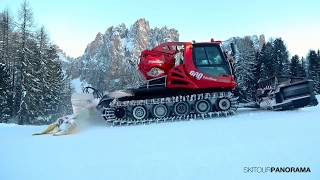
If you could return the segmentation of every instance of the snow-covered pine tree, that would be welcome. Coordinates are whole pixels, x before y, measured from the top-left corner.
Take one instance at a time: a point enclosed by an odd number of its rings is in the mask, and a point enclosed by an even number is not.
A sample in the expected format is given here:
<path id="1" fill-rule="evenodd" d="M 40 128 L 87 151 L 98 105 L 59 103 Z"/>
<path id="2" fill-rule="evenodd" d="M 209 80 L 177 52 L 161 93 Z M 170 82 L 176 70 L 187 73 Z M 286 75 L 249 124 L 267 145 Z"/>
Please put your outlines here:
<path id="1" fill-rule="evenodd" d="M 255 78 L 256 64 L 256 54 L 255 50 L 254 45 L 250 37 L 246 37 L 242 39 L 238 39 L 236 42 L 236 57 L 235 72 L 238 84 L 238 86 L 242 92 L 245 97 L 244 98 L 250 100 L 254 98 L 255 87 L 254 86 L 253 82 Z"/>
<path id="2" fill-rule="evenodd" d="M 301 64 L 306 78 L 308 75 L 308 68 L 306 60 L 304 57 L 301 57 Z"/>
<path id="3" fill-rule="evenodd" d="M 308 77 L 314 81 L 314 89 L 317 94 L 319 94 L 320 92 L 320 59 L 318 55 L 315 50 L 310 50 L 307 56 L 308 66 Z"/>
<path id="4" fill-rule="evenodd" d="M 15 37 L 13 31 L 12 19 L 7 8 L 4 11 L 0 13 L 0 63 L 4 63 L 9 74 L 10 78 L 10 88 L 11 88 L 8 95 L 8 101 L 10 112 L 10 116 L 13 116 L 13 111 L 12 111 L 14 103 L 13 101 L 15 92 L 14 93 L 15 77 L 15 66 L 16 50 L 14 46 L 15 39 L 13 38 Z"/>
<path id="5" fill-rule="evenodd" d="M 273 47 L 274 53 L 273 51 L 273 56 L 275 63 L 275 75 L 277 76 L 281 75 L 288 76 L 290 75 L 290 70 L 289 55 L 286 47 L 282 39 L 280 38 L 278 38 L 273 41 Z"/>
<path id="6" fill-rule="evenodd" d="M 0 63 L 5 64 L 7 64 L 4 56 L 5 54 L 5 48 L 6 48 L 5 44 L 6 30 L 6 25 L 7 27 L 6 23 L 5 12 L 0 12 Z"/>
<path id="7" fill-rule="evenodd" d="M 291 59 L 290 68 L 290 76 L 293 77 L 306 77 L 306 74 L 303 68 L 302 62 L 301 62 L 299 57 L 298 55 L 294 55 Z"/>
<path id="8" fill-rule="evenodd" d="M 38 88 L 42 92 L 38 94 L 37 105 L 39 111 L 38 115 L 40 116 L 44 116 L 45 114 L 45 106 L 44 99 L 45 83 L 46 63 L 45 51 L 47 50 L 48 46 L 48 38 L 43 25 L 36 33 L 36 37 L 35 39 L 36 43 L 36 47 L 34 49 L 35 53 L 35 57 L 36 61 L 34 68 L 36 72 L 37 76 L 37 79 L 39 80 L 39 84 Z"/>
<path id="9" fill-rule="evenodd" d="M 260 53 L 260 57 L 262 62 L 261 69 L 261 79 L 267 79 L 272 77 L 276 74 L 275 71 L 274 53 L 273 46 L 271 42 L 267 42 L 262 48 Z"/>
<path id="10" fill-rule="evenodd" d="M 10 70 L 10 44 L 9 46 L 10 42 L 11 44 L 10 37 L 12 33 L 12 29 L 11 17 L 10 17 L 8 9 L 5 9 L 4 11 L 0 13 L 0 62 L 1 62 L 7 65 L 8 70 Z"/>
<path id="11" fill-rule="evenodd" d="M 256 68 L 255 73 L 255 77 L 257 80 L 256 79 L 257 83 L 262 77 L 262 72 L 263 58 L 261 52 L 262 49 L 260 49 L 260 50 L 256 52 L 256 59 L 255 61 L 256 65 L 255 63 Z M 262 48 L 266 45 L 265 44 L 261 46 L 263 47 Z"/>
<path id="12" fill-rule="evenodd" d="M 43 104 L 46 95 L 45 90 L 50 91 L 52 90 L 45 87 L 51 87 L 51 84 L 42 83 L 45 81 L 47 69 L 52 69 L 46 67 L 47 59 L 53 57 L 57 57 L 56 50 L 54 53 L 50 53 L 51 49 L 48 42 L 49 41 L 42 27 L 37 34 L 34 33 L 32 11 L 27 1 L 27 0 L 22 2 L 18 15 L 19 15 L 18 23 L 12 23 L 13 21 L 9 15 L 8 9 L 0 13 L 0 64 L 4 64 L 5 68 L 5 72 L 9 75 L 9 82 L 3 83 L 0 84 L 11 90 L 6 91 L 6 101 L 3 100 L 5 96 L 1 96 L 1 108 L 4 108 L 4 102 L 9 110 L 9 117 L 17 117 L 12 119 L 14 123 L 16 118 L 19 124 L 38 123 L 39 117 L 46 116 L 47 104 Z M 69 87 L 66 91 L 58 92 L 56 100 L 57 99 L 66 101 L 62 104 L 69 107 L 64 109 L 70 109 L 71 105 L 70 98 Z M 63 76 L 52 77 L 61 80 L 61 90 L 69 83 Z M 52 93 L 48 93 L 51 98 L 53 97 Z M 56 107 L 55 114 L 59 113 Z M 8 79 L 1 78 L 4 81 Z M 0 116 L 5 115 L 1 113 Z M 62 95 L 63 93 L 67 95 Z"/>
<path id="13" fill-rule="evenodd" d="M 41 69 L 41 62 L 37 54 L 38 53 L 36 41 L 34 38 L 30 39 L 28 43 L 29 44 L 28 46 L 30 53 L 27 54 L 27 66 L 26 73 L 27 77 L 26 77 L 24 82 L 26 83 L 27 98 L 28 114 L 25 115 L 30 118 L 29 119 L 26 123 L 31 124 L 35 124 L 37 120 L 37 117 L 42 116 L 43 114 L 41 103 L 42 97 L 43 96 L 41 86 L 42 82 L 41 81 L 42 74 Z"/>
<path id="14" fill-rule="evenodd" d="M 64 69 L 63 64 L 61 68 L 62 68 L 64 77 L 63 81 L 63 85 L 60 96 L 61 96 L 62 102 L 62 103 L 59 107 L 59 111 L 61 115 L 68 115 L 73 114 L 72 101 L 71 103 L 72 92 L 73 90 L 71 84 L 72 75 L 71 72 Z M 60 58 L 65 58 L 58 54 L 59 61 L 63 63 L 63 60 Z M 69 60 L 71 60 L 70 58 Z M 66 63 L 65 65 L 67 65 Z M 69 63 L 68 64 L 69 66 Z"/>
<path id="15" fill-rule="evenodd" d="M 0 123 L 3 122 L 5 122 L 11 117 L 9 99 L 10 89 L 10 76 L 8 70 L 5 65 L 5 64 L 0 63 Z"/>
<path id="16" fill-rule="evenodd" d="M 30 40 L 32 35 L 31 32 L 31 28 L 33 25 L 33 18 L 32 11 L 27 1 L 26 0 L 21 4 L 21 8 L 19 12 L 19 31 L 20 35 L 19 42 L 20 47 L 19 52 L 19 69 L 18 80 L 19 80 L 16 97 L 16 104 L 19 104 L 18 113 L 18 123 L 21 124 L 29 123 L 33 116 L 34 115 L 30 105 L 33 103 L 32 100 L 34 98 L 32 92 L 32 85 L 27 83 L 32 82 L 32 78 L 34 78 L 32 75 L 32 68 L 30 67 L 32 59 L 29 57 L 32 57 L 31 53 L 32 53 L 30 44 L 31 40 Z"/>
<path id="17" fill-rule="evenodd" d="M 61 100 L 61 104 L 59 105 L 58 112 L 58 113 L 62 115 L 60 116 L 72 114 L 73 112 L 72 104 L 71 100 L 72 92 L 71 84 L 71 80 L 70 76 L 66 75 L 65 76 L 63 80 L 63 86 L 60 95 Z"/>
<path id="18" fill-rule="evenodd" d="M 62 112 L 58 112 L 60 111 L 60 106 L 63 105 L 64 100 L 63 99 L 62 93 L 64 89 L 65 85 L 64 80 L 64 75 L 62 71 L 62 68 L 61 63 L 58 59 L 57 53 L 57 49 L 54 45 L 50 45 L 46 51 L 45 53 L 45 57 L 46 69 L 44 81 L 45 87 L 44 86 L 45 89 L 43 93 L 44 97 L 45 114 L 50 116 L 52 120 L 52 121 L 62 115 Z"/>
<path id="19" fill-rule="evenodd" d="M 290 69 L 290 73 L 291 77 L 297 77 L 298 73 L 299 59 L 300 59 L 298 55 L 293 55 L 295 56 L 292 56 L 291 60 Z"/>

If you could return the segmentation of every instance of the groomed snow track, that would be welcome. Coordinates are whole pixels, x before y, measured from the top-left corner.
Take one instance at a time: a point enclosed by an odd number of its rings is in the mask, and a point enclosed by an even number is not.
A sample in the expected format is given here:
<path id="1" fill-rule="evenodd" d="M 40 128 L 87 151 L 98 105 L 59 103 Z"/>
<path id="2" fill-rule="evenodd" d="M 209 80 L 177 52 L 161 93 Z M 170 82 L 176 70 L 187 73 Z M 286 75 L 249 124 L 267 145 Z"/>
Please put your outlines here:
<path id="1" fill-rule="evenodd" d="M 103 116 L 107 123 L 113 126 L 138 125 L 145 124 L 168 122 L 179 121 L 185 121 L 193 119 L 204 119 L 216 117 L 224 117 L 232 115 L 235 113 L 238 107 L 238 97 L 234 97 L 234 94 L 231 92 L 215 92 L 211 93 L 204 93 L 188 95 L 182 96 L 183 95 L 177 96 L 168 97 L 149 99 L 139 100 L 119 101 L 118 99 L 114 99 L 109 105 L 109 107 L 103 107 Z M 167 113 L 162 114 L 163 118 L 155 115 L 155 107 L 163 107 L 167 107 Z M 186 111 L 179 111 L 184 115 L 179 115 L 178 105 L 187 105 L 188 107 Z M 137 113 L 133 116 L 133 111 L 136 112 L 141 109 L 140 114 L 146 113 L 142 116 L 137 116 Z M 210 108 L 206 110 L 206 102 L 209 102 Z M 119 114 L 119 110 L 121 111 L 120 116 Z"/>

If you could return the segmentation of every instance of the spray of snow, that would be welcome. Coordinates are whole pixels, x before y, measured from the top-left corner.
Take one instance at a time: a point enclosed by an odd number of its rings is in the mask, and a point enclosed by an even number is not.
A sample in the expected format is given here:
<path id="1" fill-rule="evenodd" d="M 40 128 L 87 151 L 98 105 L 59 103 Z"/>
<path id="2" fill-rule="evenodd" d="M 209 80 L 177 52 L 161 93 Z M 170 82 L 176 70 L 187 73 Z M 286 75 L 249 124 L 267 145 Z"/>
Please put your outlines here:
<path id="1" fill-rule="evenodd" d="M 71 100 L 73 108 L 74 115 L 76 116 L 76 122 L 78 126 L 78 132 L 80 132 L 92 126 L 99 125 L 104 125 L 104 122 L 99 112 L 98 113 L 96 107 L 98 103 L 98 100 L 94 98 L 92 94 L 74 93 L 72 96 Z"/>

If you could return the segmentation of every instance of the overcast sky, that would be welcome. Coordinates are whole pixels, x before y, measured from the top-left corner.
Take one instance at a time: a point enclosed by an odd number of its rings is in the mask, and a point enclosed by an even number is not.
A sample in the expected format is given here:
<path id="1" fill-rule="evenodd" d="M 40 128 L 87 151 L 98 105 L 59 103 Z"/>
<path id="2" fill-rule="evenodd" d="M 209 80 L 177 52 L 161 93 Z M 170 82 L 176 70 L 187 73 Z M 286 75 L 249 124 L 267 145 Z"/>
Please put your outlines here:
<path id="1" fill-rule="evenodd" d="M 147 19 L 152 27 L 165 25 L 176 28 L 179 32 L 181 41 L 206 41 L 213 37 L 220 40 L 225 40 L 233 36 L 241 36 L 257 34 L 265 34 L 267 38 L 274 37 L 282 37 L 287 45 L 291 55 L 296 54 L 304 57 L 309 49 L 320 49 L 320 0 L 266 0 L 262 1 L 256 0 L 186 0 L 28 0 L 33 9 L 35 22 L 37 26 L 44 25 L 49 33 L 51 40 L 61 48 L 69 55 L 75 57 L 82 55 L 88 43 L 90 43 L 98 32 L 104 33 L 109 26 L 124 23 L 129 26 L 137 19 L 143 17 Z M 8 8 L 12 14 L 16 14 L 17 10 L 20 6 L 22 0 L 0 0 L 0 9 Z"/>

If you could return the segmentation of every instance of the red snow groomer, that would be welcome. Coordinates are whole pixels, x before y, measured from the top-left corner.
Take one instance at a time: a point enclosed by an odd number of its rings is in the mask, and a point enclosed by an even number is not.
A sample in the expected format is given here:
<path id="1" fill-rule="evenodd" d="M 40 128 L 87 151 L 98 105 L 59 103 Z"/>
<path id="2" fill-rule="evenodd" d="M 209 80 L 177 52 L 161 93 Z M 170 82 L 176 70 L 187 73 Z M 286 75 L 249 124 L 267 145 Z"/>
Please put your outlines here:
<path id="1" fill-rule="evenodd" d="M 211 40 L 211 42 L 198 43 L 184 42 L 169 42 L 161 44 L 150 50 L 145 50 L 141 52 L 140 60 L 138 68 L 148 82 L 139 88 L 125 90 L 120 93 L 111 93 L 102 97 L 98 105 L 106 121 L 114 125 L 124 125 L 181 120 L 185 120 L 193 118 L 202 118 L 222 116 L 226 116 L 234 114 L 238 107 L 238 98 L 234 93 L 237 85 L 232 66 L 232 58 L 227 53 L 223 52 L 220 46 L 221 41 L 217 41 Z M 253 103 L 255 107 L 260 107 L 261 102 L 266 109 L 273 109 L 274 106 L 278 110 L 283 108 L 288 109 L 297 108 L 317 104 L 312 87 L 312 81 L 306 80 L 302 80 L 291 84 L 289 80 L 284 84 L 274 82 L 272 88 L 267 82 L 265 88 L 263 85 L 259 86 L 259 95 L 256 102 Z"/>

